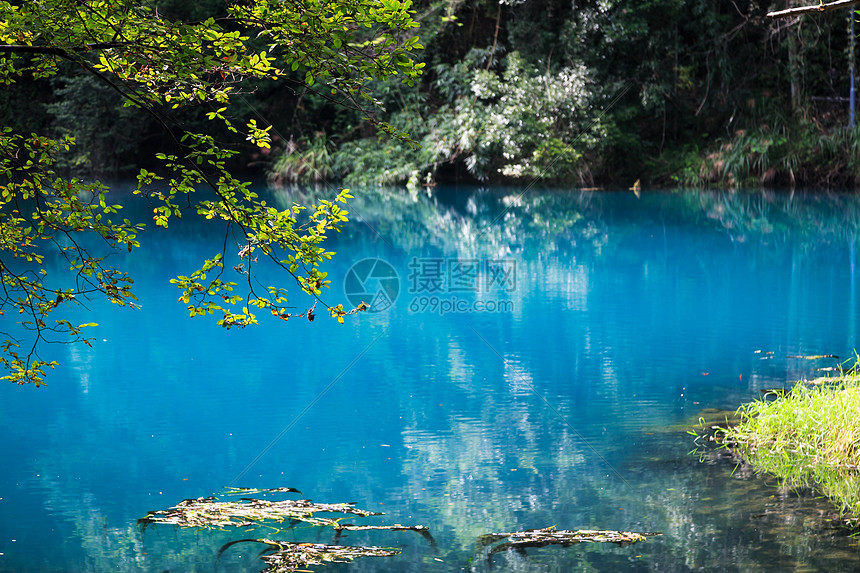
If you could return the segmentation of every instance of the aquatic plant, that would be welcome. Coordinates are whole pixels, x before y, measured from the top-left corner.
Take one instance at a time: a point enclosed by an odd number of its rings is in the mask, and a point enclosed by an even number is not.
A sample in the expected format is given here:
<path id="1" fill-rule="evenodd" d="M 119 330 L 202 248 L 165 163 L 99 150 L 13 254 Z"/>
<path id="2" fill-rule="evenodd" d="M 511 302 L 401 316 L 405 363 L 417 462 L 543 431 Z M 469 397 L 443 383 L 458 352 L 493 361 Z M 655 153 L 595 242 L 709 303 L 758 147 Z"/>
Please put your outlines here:
<path id="1" fill-rule="evenodd" d="M 855 368 L 840 376 L 817 379 L 815 383 L 799 382 L 787 392 L 773 393 L 743 406 L 739 411 L 740 421 L 737 425 L 717 430 L 716 440 L 732 449 L 740 458 L 751 465 L 755 472 L 772 474 L 778 478 L 781 487 L 799 490 L 809 489 L 822 493 L 833 501 L 844 516 L 846 523 L 856 527 L 860 521 L 860 382 Z"/>
<path id="2" fill-rule="evenodd" d="M 333 527 L 336 533 L 333 541 L 338 542 L 343 531 L 358 531 L 381 530 L 418 532 L 435 551 L 437 546 L 427 527 L 420 525 L 357 525 L 340 523 L 343 518 L 318 517 L 316 513 L 339 513 L 365 517 L 383 514 L 355 508 L 354 503 L 315 503 L 305 499 L 276 501 L 245 497 L 237 501 L 221 501 L 213 496 L 185 500 L 168 509 L 151 511 L 137 522 L 143 529 L 154 524 L 169 524 L 181 527 L 193 527 L 209 529 L 221 529 L 229 527 L 255 527 L 275 523 L 305 523 L 312 526 Z M 400 553 L 400 549 L 374 546 L 346 546 L 251 538 L 232 541 L 223 545 L 218 552 L 219 559 L 229 547 L 242 543 L 261 543 L 269 546 L 260 557 L 267 564 L 266 573 L 300 572 L 303 567 L 331 562 L 346 562 L 361 556 L 392 556 Z M 494 533 L 478 536 L 477 548 L 488 562 L 499 552 L 556 545 L 564 547 L 582 543 L 612 543 L 625 546 L 662 533 L 642 533 L 607 530 L 557 530 L 554 525 L 546 528 L 506 533 Z M 284 493 L 302 493 L 292 488 L 259 489 L 227 488 L 226 495 L 238 495 Z"/>

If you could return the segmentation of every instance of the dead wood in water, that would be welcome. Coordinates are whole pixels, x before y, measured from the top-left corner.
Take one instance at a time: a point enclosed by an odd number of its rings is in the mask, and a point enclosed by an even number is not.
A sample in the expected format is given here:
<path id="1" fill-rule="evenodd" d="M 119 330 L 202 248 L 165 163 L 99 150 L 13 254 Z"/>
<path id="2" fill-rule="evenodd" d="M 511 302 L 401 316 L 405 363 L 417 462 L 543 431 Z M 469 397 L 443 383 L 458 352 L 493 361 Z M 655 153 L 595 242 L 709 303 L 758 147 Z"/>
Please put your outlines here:
<path id="1" fill-rule="evenodd" d="M 290 573 L 307 570 L 305 568 L 311 565 L 322 565 L 326 563 L 337 563 L 348 562 L 358 557 L 370 556 L 377 557 L 394 556 L 400 554 L 400 550 L 395 548 L 368 546 L 346 546 L 290 542 L 265 539 L 242 539 L 225 544 L 219 552 L 219 557 L 228 548 L 239 543 L 245 543 L 249 542 L 266 544 L 271 552 L 260 557 L 268 566 L 260 573 Z"/>
<path id="2" fill-rule="evenodd" d="M 661 535 L 663 533 L 648 533 L 626 532 L 610 530 L 557 530 L 553 527 L 508 533 L 495 533 L 482 536 L 478 538 L 478 547 L 480 551 L 490 547 L 485 558 L 489 561 L 495 553 L 510 550 L 521 550 L 532 547 L 543 547 L 549 545 L 556 545 L 565 547 L 581 543 L 614 543 L 622 546 L 646 540 L 647 537 Z M 492 545 L 501 540 L 508 540 L 503 543 Z"/>
<path id="3" fill-rule="evenodd" d="M 146 516 L 138 520 L 139 524 L 145 527 L 152 524 L 171 524 L 183 527 L 218 528 L 231 527 L 246 527 L 260 525 L 264 522 L 282 522 L 291 521 L 302 522 L 317 526 L 329 526 L 340 529 L 339 521 L 344 518 L 331 518 L 315 516 L 319 513 L 335 513 L 350 514 L 362 517 L 373 516 L 382 514 L 356 508 L 353 503 L 314 503 L 309 500 L 294 500 L 272 501 L 253 498 L 244 498 L 238 501 L 220 501 L 214 496 L 191 499 L 187 499 L 172 507 L 165 510 L 150 511 Z"/>

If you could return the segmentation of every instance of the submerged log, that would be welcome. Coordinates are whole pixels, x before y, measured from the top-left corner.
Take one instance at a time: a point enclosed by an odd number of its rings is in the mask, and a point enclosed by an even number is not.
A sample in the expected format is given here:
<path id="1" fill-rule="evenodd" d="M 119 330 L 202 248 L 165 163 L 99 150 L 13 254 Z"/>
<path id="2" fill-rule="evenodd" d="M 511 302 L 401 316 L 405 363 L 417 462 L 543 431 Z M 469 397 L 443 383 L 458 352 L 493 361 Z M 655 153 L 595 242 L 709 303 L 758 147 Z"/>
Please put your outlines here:
<path id="1" fill-rule="evenodd" d="M 214 496 L 187 499 L 168 509 L 151 511 L 137 522 L 144 527 L 153 524 L 169 524 L 185 527 L 218 528 L 239 526 L 244 527 L 258 525 L 266 521 L 277 522 L 294 521 L 319 526 L 339 527 L 340 518 L 336 519 L 315 516 L 319 513 L 333 513 L 350 514 L 362 517 L 374 516 L 382 514 L 357 508 L 351 503 L 314 503 L 309 500 L 295 500 L 273 501 L 251 498 L 244 498 L 238 501 L 220 501 Z"/>
<path id="2" fill-rule="evenodd" d="M 643 533 L 608 530 L 557 530 L 552 526 L 546 528 L 507 533 L 495 533 L 482 536 L 478 538 L 478 546 L 480 550 L 492 546 L 487 552 L 486 558 L 489 562 L 494 554 L 504 551 L 512 550 L 521 551 L 527 548 L 554 545 L 565 547 L 582 543 L 612 543 L 624 546 L 646 540 L 647 537 L 662 535 L 662 533 Z M 497 541 L 507 540 L 494 546 Z"/>
<path id="3" fill-rule="evenodd" d="M 336 563 L 349 562 L 356 558 L 365 556 L 382 557 L 399 555 L 401 551 L 396 548 L 369 546 L 349 546 L 329 545 L 314 543 L 302 543 L 261 539 L 242 539 L 225 544 L 219 551 L 219 557 L 230 547 L 239 543 L 261 543 L 269 546 L 265 554 L 260 557 L 268 566 L 260 573 L 292 573 L 305 570 L 309 565 L 321 565 L 332 562 Z"/>
<path id="4" fill-rule="evenodd" d="M 333 513 L 364 517 L 384 515 L 380 513 L 356 508 L 354 503 L 315 503 L 309 500 L 266 500 L 250 497 L 244 497 L 237 501 L 220 501 L 215 495 L 184 500 L 174 506 L 164 510 L 151 511 L 137 522 L 144 529 L 151 525 L 159 524 L 210 529 L 222 529 L 230 527 L 257 527 L 276 523 L 289 522 L 291 526 L 297 523 L 305 523 L 313 526 L 330 527 L 335 530 L 335 543 L 339 540 L 343 531 L 413 531 L 419 533 L 435 551 L 437 544 L 426 526 L 418 525 L 358 525 L 341 523 L 346 517 L 318 517 L 316 513 Z M 399 554 L 398 549 L 376 547 L 325 545 L 321 544 L 278 541 L 267 539 L 243 539 L 223 545 L 219 552 L 219 558 L 226 549 L 237 543 L 254 542 L 269 545 L 267 552 L 275 552 L 262 558 L 268 565 L 266 572 L 277 573 L 305 570 L 300 568 L 325 562 L 345 562 L 359 556 L 386 556 Z M 302 493 L 292 488 L 258 489 L 228 488 L 226 494 L 231 495 L 244 495 L 260 493 Z"/>

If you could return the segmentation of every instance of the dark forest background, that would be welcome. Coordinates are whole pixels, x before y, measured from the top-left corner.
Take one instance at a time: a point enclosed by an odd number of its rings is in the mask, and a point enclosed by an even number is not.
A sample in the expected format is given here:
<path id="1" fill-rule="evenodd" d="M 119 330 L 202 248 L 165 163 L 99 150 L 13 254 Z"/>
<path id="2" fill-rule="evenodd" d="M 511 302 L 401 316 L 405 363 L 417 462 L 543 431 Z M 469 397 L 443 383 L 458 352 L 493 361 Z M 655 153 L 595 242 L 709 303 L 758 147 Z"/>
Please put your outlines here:
<path id="1" fill-rule="evenodd" d="M 418 0 L 414 5 L 423 50 L 417 57 L 427 64 L 421 85 L 411 88 L 394 79 L 374 86 L 383 107 L 378 117 L 409 133 L 416 146 L 382 135 L 356 111 L 334 105 L 324 86 L 304 87 L 297 81 L 245 86 L 245 95 L 234 100 L 233 115 L 272 123 L 275 145 L 267 155 L 249 146 L 238 168 L 280 184 L 326 181 L 348 184 L 516 183 L 526 181 L 584 186 L 678 185 L 855 187 L 860 183 L 860 131 L 849 126 L 851 9 L 779 20 L 767 19 L 766 12 L 802 2 L 726 0 L 513 0 Z M 124 107 L 113 92 L 70 67 L 49 85 L 22 82 L 0 91 L 1 124 L 52 135 L 71 134 L 77 138 L 76 155 L 67 158 L 65 168 L 84 177 L 119 178 L 132 176 L 167 144 L 163 130 L 144 115 Z M 223 11 L 223 1 L 156 1 L 159 13 L 175 19 L 196 19 Z M 173 111 L 180 123 L 211 130 L 203 109 Z"/>

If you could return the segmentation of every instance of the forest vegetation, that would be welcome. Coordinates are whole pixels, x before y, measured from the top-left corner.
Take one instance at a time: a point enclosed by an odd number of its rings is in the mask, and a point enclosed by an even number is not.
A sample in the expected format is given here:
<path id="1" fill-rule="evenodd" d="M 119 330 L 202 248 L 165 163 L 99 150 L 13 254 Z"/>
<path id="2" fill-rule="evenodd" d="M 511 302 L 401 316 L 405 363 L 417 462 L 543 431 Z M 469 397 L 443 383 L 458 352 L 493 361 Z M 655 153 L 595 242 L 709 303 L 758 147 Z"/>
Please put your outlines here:
<path id="1" fill-rule="evenodd" d="M 784 19 L 767 18 L 768 11 L 804 4 L 796 1 L 617 0 L 560 1 L 416 0 L 411 7 L 423 48 L 412 56 L 426 67 L 417 87 L 391 77 L 371 81 L 382 120 L 409 134 L 413 144 L 381 134 L 375 124 L 362 121 L 367 111 L 337 106 L 326 89 L 304 83 L 304 70 L 292 71 L 294 81 L 272 83 L 249 79 L 246 96 L 233 102 L 237 115 L 252 113 L 272 124 L 272 150 L 248 146 L 234 162 L 236 168 L 279 184 L 327 181 L 349 184 L 504 183 L 539 180 L 549 184 L 630 186 L 637 180 L 651 186 L 808 186 L 853 187 L 859 182 L 860 133 L 849 125 L 851 8 Z M 76 137 L 76 152 L 64 159 L 65 167 L 85 177 L 132 177 L 165 143 L 165 134 L 149 116 L 129 113 L 119 96 L 92 78 L 64 69 L 48 82 L 20 82 L 0 94 L 1 123 L 24 130 Z M 170 0 L 147 2 L 172 20 L 192 20 L 225 12 L 224 0 L 203 0 L 192 4 Z M 181 120 L 193 130 L 205 124 L 205 108 L 181 113 Z"/>

